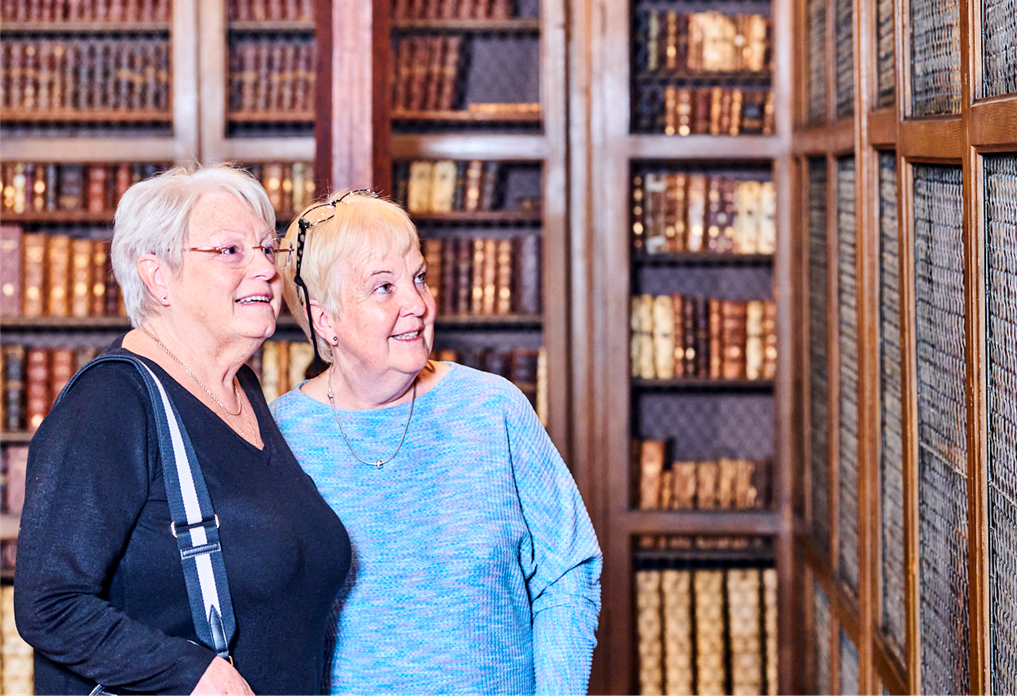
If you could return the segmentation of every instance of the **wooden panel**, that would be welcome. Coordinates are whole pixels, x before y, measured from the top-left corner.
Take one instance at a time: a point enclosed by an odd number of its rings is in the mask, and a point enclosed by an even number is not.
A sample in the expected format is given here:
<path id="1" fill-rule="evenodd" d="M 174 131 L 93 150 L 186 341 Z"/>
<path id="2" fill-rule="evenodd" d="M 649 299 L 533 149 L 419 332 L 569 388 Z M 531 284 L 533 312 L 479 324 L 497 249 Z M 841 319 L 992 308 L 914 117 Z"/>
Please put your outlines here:
<path id="1" fill-rule="evenodd" d="M 978 102 L 970 107 L 970 144 L 983 150 L 997 149 L 1004 150 L 1014 150 L 1017 134 L 1017 95 L 989 101 Z"/>
<path id="2" fill-rule="evenodd" d="M 3 142 L 3 161 L 44 161 L 57 163 L 76 162 L 169 161 L 181 163 L 191 161 L 191 155 L 178 161 L 178 144 L 170 137 L 92 138 L 58 137 L 54 138 L 31 137 L 24 138 L 4 137 Z"/>
<path id="3" fill-rule="evenodd" d="M 846 119 L 829 128 L 824 127 L 795 131 L 792 147 L 795 154 L 809 154 L 824 153 L 839 154 L 852 152 L 854 148 L 855 126 L 853 119 Z"/>
<path id="4" fill-rule="evenodd" d="M 915 120 L 907 120 L 899 124 L 898 141 L 898 150 L 906 159 L 914 161 L 933 162 L 958 161 L 964 157 L 966 149 L 966 141 L 963 121 L 957 117 L 946 117 Z"/>
<path id="5" fill-rule="evenodd" d="M 875 147 L 896 147 L 898 124 L 895 111 L 892 107 L 868 113 L 868 145 Z"/>

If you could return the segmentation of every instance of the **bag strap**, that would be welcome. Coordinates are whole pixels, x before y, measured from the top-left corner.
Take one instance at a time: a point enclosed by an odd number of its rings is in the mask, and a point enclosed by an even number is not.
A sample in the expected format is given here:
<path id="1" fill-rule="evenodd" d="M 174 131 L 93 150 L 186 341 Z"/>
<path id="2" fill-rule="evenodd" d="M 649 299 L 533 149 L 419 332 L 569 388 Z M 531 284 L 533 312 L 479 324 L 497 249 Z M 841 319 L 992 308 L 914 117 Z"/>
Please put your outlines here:
<path id="1" fill-rule="evenodd" d="M 122 362 L 134 365 L 142 376 L 152 401 L 164 478 L 171 518 L 170 530 L 177 542 L 186 583 L 194 627 L 199 641 L 224 659 L 230 660 L 230 645 L 236 632 L 236 625 L 218 531 L 219 519 L 214 511 L 196 455 L 178 412 L 155 373 L 144 362 L 132 355 L 115 352 L 93 359 L 69 381 L 58 399 L 66 393 L 87 369 L 106 362 Z"/>

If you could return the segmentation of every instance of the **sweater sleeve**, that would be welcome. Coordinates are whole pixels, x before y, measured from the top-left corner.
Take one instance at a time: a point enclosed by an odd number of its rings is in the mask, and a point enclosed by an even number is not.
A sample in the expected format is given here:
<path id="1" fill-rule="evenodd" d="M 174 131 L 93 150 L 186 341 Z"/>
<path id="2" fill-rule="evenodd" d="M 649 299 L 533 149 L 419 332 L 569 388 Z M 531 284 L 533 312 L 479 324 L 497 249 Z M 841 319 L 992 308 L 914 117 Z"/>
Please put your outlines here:
<path id="1" fill-rule="evenodd" d="M 533 616 L 533 648 L 537 694 L 586 694 L 601 604 L 600 583 L 602 556 L 590 519 L 571 474 L 527 401 L 517 392 L 508 407 L 509 443 L 519 496 L 532 547 L 523 559 Z"/>
<path id="2" fill-rule="evenodd" d="M 16 572 L 15 614 L 18 631 L 39 653 L 89 680 L 142 692 L 190 693 L 214 657 L 214 653 L 185 639 L 171 636 L 133 619 L 108 601 L 110 583 L 148 497 L 150 481 L 149 459 L 159 449 L 148 437 L 150 401 L 140 376 L 128 365 L 102 364 L 87 371 L 47 417 L 33 439 L 30 448 Z"/>

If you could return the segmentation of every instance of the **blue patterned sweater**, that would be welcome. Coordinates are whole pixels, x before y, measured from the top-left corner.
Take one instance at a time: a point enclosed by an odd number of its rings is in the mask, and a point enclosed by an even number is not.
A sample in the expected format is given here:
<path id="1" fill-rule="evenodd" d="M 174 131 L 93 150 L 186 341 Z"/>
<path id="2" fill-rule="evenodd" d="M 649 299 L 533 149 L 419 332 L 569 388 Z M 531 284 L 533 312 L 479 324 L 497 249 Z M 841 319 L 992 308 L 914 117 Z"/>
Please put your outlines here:
<path id="1" fill-rule="evenodd" d="M 298 461 L 345 524 L 353 546 L 353 565 L 335 608 L 328 682 L 331 693 L 586 693 L 599 613 L 602 557 L 590 520 L 572 477 L 525 397 L 505 379 L 455 364 L 439 383 L 416 401 L 406 440 L 395 459 L 379 470 L 354 459 L 339 433 L 331 408 L 295 390 L 278 398 L 270 407 Z M 363 459 L 386 458 L 396 449 L 408 414 L 409 403 L 376 410 L 338 412 L 353 449 Z"/>

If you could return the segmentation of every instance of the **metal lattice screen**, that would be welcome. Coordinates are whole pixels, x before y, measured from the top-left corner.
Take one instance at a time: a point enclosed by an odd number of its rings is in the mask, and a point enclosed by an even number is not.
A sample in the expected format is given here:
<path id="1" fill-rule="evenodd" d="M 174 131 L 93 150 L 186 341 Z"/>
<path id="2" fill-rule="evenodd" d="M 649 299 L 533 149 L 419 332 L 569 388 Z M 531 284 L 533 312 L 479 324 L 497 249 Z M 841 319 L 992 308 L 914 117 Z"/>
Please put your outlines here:
<path id="1" fill-rule="evenodd" d="M 848 695 L 861 693 L 859 689 L 859 657 L 858 650 L 842 627 L 839 632 L 839 654 L 840 658 L 839 667 L 840 694 Z"/>
<path id="2" fill-rule="evenodd" d="M 836 0 L 835 9 L 836 14 L 835 61 L 836 83 L 836 115 L 838 119 L 846 118 L 852 115 L 854 111 L 854 80 L 853 57 L 853 5 L 852 0 Z"/>
<path id="3" fill-rule="evenodd" d="M 828 280 L 829 256 L 827 236 L 827 171 L 825 158 L 811 158 L 808 163 L 808 232 L 809 350 L 810 419 L 811 525 L 813 535 L 822 549 L 828 549 L 830 541 L 829 499 L 829 419 L 828 342 Z"/>
<path id="4" fill-rule="evenodd" d="M 961 85 L 960 74 L 960 20 L 958 0 L 912 0 L 910 4 L 912 32 L 912 59 L 911 72 L 913 103 L 913 115 L 917 116 L 956 113 L 960 112 Z"/>
<path id="5" fill-rule="evenodd" d="M 1017 92 L 1017 24 L 1014 20 L 1017 15 L 1017 0 L 983 0 L 983 87 L 985 97 L 995 96 Z"/>
<path id="6" fill-rule="evenodd" d="M 967 507 L 967 464 L 964 329 L 963 181 L 961 167 L 924 165 L 914 167 L 915 280 L 918 399 L 920 605 L 922 690 L 930 694 L 968 693 L 969 683 Z"/>
<path id="7" fill-rule="evenodd" d="M 878 0 L 877 9 L 877 71 L 878 105 L 882 107 L 890 106 L 894 103 L 895 77 L 894 20 L 894 0 Z"/>
<path id="8" fill-rule="evenodd" d="M 879 157 L 881 261 L 880 294 L 881 441 L 880 458 L 880 490 L 882 533 L 882 610 L 881 626 L 891 648 L 900 660 L 904 658 L 905 631 L 904 530 L 903 452 L 901 386 L 902 382 L 899 277 L 899 240 L 897 210 L 896 157 L 894 152 L 881 153 Z"/>
<path id="9" fill-rule="evenodd" d="M 826 54 L 825 50 L 826 30 L 826 4 L 824 0 L 808 0 L 806 10 L 808 48 L 807 119 L 811 123 L 825 122 L 826 114 Z"/>
<path id="10" fill-rule="evenodd" d="M 829 599 L 818 581 L 813 578 L 812 585 L 813 623 L 813 639 L 815 650 L 813 657 L 813 672 L 816 683 L 814 694 L 829 694 L 831 690 L 832 661 L 831 650 L 831 611 Z"/>
<path id="11" fill-rule="evenodd" d="M 1017 400 L 1013 397 L 1017 389 L 1017 243 L 1017 156 L 1006 155 L 985 157 L 986 185 L 985 210 L 986 214 L 987 306 L 988 323 L 987 352 L 989 367 L 988 488 L 990 617 L 991 691 L 995 693 L 1017 693 L 1017 636 L 1014 632 L 1013 607 L 1017 597 Z"/>
<path id="12" fill-rule="evenodd" d="M 838 528 L 840 577 L 852 592 L 858 594 L 858 580 L 858 354 L 855 203 L 855 162 L 853 156 L 837 160 L 838 267 L 839 345 L 840 350 L 839 425 Z"/>

